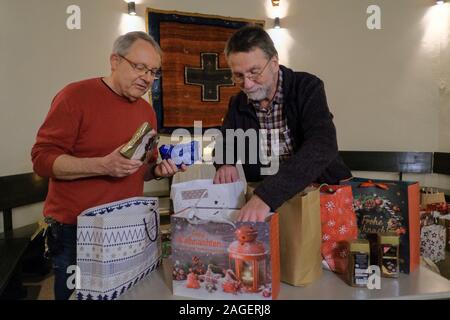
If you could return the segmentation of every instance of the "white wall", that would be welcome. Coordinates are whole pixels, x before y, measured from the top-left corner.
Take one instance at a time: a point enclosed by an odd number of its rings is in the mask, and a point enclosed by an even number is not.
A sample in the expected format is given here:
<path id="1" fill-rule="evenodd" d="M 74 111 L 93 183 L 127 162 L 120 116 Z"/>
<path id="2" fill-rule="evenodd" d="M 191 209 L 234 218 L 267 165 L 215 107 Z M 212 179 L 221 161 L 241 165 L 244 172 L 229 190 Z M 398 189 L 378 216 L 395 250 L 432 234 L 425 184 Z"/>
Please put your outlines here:
<path id="1" fill-rule="evenodd" d="M 283 30 L 269 30 L 279 50 L 281 62 L 293 68 L 317 74 L 325 81 L 330 106 L 335 118 L 341 150 L 450 151 L 450 2 L 438 9 L 431 0 L 283 0 L 279 9 Z M 138 17 L 126 15 L 126 3 L 122 0 L 0 0 L 0 151 L 0 176 L 31 171 L 30 152 L 36 133 L 48 110 L 52 97 L 67 83 L 91 77 L 107 75 L 109 71 L 108 58 L 114 38 L 128 30 L 145 30 L 145 7 L 265 20 L 270 29 L 275 12 L 268 0 L 137 0 Z M 371 4 L 378 4 L 382 11 L 382 30 L 371 31 L 366 28 L 367 8 Z M 73 3 L 81 7 L 81 30 L 67 30 L 66 25 L 66 8 Z M 24 224 L 40 215 L 41 205 L 36 205 L 27 214 L 15 215 L 15 223 Z M 450 178 L 431 174 L 423 182 L 450 189 Z M 146 186 L 146 190 L 167 188 L 167 182 L 152 182 Z"/>

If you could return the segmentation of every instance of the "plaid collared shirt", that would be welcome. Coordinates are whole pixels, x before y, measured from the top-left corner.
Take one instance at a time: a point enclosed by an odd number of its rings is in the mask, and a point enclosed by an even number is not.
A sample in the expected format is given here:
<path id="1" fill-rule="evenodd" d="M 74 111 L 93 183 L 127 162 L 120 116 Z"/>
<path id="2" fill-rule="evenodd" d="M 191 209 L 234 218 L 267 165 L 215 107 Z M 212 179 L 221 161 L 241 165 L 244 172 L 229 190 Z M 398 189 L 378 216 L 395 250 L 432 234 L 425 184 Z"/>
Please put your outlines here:
<path id="1" fill-rule="evenodd" d="M 292 155 L 293 151 L 292 139 L 291 138 L 285 115 L 283 113 L 283 92 L 282 88 L 283 78 L 283 74 L 280 68 L 277 90 L 273 99 L 270 103 L 267 109 L 262 109 L 259 102 L 257 101 L 250 100 L 256 111 L 256 114 L 259 121 L 260 127 L 263 131 L 263 133 L 268 133 L 262 135 L 260 139 L 260 146 L 262 154 L 267 156 L 269 160 L 272 157 L 279 157 L 280 164 Z M 272 150 L 272 144 L 276 145 L 276 140 L 278 140 L 278 150 Z"/>

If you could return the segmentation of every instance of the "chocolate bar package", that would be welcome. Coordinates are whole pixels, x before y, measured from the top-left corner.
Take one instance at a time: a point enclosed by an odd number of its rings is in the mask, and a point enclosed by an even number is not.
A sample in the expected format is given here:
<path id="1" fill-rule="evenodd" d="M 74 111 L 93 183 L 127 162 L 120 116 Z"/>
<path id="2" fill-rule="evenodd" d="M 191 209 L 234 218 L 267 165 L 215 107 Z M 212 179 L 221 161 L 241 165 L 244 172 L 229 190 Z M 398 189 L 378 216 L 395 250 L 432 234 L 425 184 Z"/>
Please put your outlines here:
<path id="1" fill-rule="evenodd" d="M 144 161 L 146 157 L 147 152 L 152 149 L 158 144 L 159 140 L 159 136 L 153 134 L 151 125 L 147 121 L 141 125 L 141 126 L 135 133 L 130 141 L 125 145 L 121 148 L 120 153 L 125 157 L 129 159 L 136 160 Z"/>

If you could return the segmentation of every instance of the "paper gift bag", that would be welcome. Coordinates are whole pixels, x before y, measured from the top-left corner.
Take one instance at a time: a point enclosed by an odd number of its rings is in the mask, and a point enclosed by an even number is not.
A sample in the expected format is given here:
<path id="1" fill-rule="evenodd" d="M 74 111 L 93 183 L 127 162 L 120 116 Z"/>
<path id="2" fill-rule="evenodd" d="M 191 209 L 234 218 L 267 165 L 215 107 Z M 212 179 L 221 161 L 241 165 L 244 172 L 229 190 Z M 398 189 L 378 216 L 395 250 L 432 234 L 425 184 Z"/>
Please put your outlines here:
<path id="1" fill-rule="evenodd" d="M 341 184 L 346 185 L 351 185 L 354 199 L 354 205 L 358 224 L 359 238 L 366 238 L 370 234 L 393 232 L 400 236 L 399 261 L 400 259 L 400 271 L 404 273 L 408 273 L 414 270 L 419 266 L 420 260 L 420 220 L 419 185 L 417 182 L 413 182 L 370 180 L 358 178 L 354 178 Z"/>
<path id="2" fill-rule="evenodd" d="M 212 179 L 200 179 L 174 184 L 171 187 L 171 198 L 173 202 L 174 212 L 179 212 L 187 207 L 210 208 L 226 208 L 237 209 L 242 207 L 245 203 L 244 186 L 244 182 L 239 182 L 224 184 L 214 184 Z"/>
<path id="3" fill-rule="evenodd" d="M 171 244 L 172 252 L 171 258 L 172 262 L 173 290 L 174 295 L 184 296 L 199 299 L 246 299 L 277 299 L 280 284 L 279 269 L 278 215 L 274 213 L 269 217 L 267 222 L 235 222 L 240 211 L 223 209 L 204 209 L 188 208 L 171 216 L 172 240 Z"/>
<path id="4" fill-rule="evenodd" d="M 445 194 L 442 192 L 437 191 L 431 188 L 427 188 L 422 190 L 420 194 L 421 200 L 421 207 L 423 208 L 427 208 L 427 205 L 432 204 L 436 204 L 445 203 Z"/>
<path id="5" fill-rule="evenodd" d="M 78 218 L 77 225 L 77 264 L 79 268 L 81 287 L 77 289 L 76 295 L 79 300 L 108 300 L 115 299 L 133 286 L 140 280 L 158 267 L 161 260 L 161 248 L 159 230 L 159 217 L 158 198 L 136 197 L 95 207 L 82 212 Z"/>
<path id="6" fill-rule="evenodd" d="M 353 196 L 351 186 L 324 185 L 320 189 L 320 202 L 321 212 L 322 234 L 322 244 L 321 251 L 324 259 L 332 271 L 343 274 L 347 272 L 348 253 L 348 243 L 353 240 L 357 239 L 358 233 L 356 215 L 353 206 Z"/>
<path id="7" fill-rule="evenodd" d="M 311 187 L 287 201 L 277 210 L 279 217 L 280 249 L 280 270 L 281 281 L 296 286 L 301 286 L 308 285 L 321 277 L 322 273 L 321 237 L 320 202 L 319 189 Z M 250 199 L 257 184 L 249 184 L 247 191 L 247 200 Z"/>
<path id="8" fill-rule="evenodd" d="M 449 251 L 450 251 L 450 214 L 449 214 L 439 217 L 439 224 L 443 226 L 444 226 L 446 233 L 446 250 Z"/>
<path id="9" fill-rule="evenodd" d="M 446 234 L 446 230 L 444 226 L 440 225 L 430 225 L 428 226 L 424 226 L 421 231 L 421 255 L 432 260 L 432 261 L 436 263 L 440 261 L 445 260 L 445 250 Z"/>

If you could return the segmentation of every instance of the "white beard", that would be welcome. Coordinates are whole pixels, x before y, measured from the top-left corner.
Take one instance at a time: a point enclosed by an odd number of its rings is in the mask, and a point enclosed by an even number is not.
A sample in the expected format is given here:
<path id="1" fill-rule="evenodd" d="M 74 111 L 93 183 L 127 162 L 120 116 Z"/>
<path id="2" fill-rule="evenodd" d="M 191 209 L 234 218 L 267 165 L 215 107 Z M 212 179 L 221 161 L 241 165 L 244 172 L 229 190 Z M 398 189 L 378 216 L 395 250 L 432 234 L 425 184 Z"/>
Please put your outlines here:
<path id="1" fill-rule="evenodd" d="M 250 93 L 245 92 L 249 99 L 255 101 L 261 101 L 265 99 L 266 99 L 266 93 L 264 89 L 263 88 L 259 88 L 257 91 Z"/>
<path id="2" fill-rule="evenodd" d="M 269 94 L 270 96 L 272 86 L 273 84 L 273 80 L 271 83 L 267 83 L 264 85 L 260 85 L 256 90 L 256 91 L 250 93 L 243 90 L 250 100 L 257 101 L 261 101 L 266 99 L 270 99 Z"/>
<path id="3" fill-rule="evenodd" d="M 254 92 L 249 93 L 245 91 L 244 92 L 248 97 L 250 100 L 257 101 L 261 101 L 268 98 L 268 97 L 270 93 L 270 86 L 266 87 L 261 86 Z"/>

